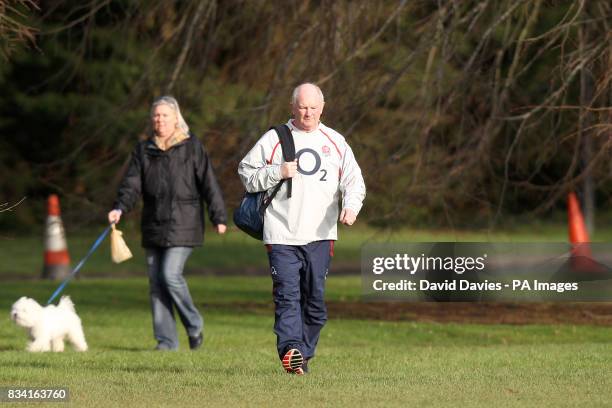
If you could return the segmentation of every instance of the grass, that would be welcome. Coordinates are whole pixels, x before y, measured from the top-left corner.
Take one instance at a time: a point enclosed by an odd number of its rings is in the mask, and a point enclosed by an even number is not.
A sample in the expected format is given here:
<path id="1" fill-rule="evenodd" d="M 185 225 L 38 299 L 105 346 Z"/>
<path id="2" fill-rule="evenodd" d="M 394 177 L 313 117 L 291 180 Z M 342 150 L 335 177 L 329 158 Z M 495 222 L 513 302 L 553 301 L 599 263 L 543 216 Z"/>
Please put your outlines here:
<path id="1" fill-rule="evenodd" d="M 69 388 L 73 405 L 78 406 L 296 406 L 473 406 L 519 407 L 608 406 L 612 398 L 612 347 L 610 343 L 612 328 L 567 325 L 545 326 L 467 325 L 337 319 L 333 315 L 322 333 L 317 357 L 311 364 L 312 373 L 302 378 L 283 374 L 276 356 L 272 313 L 264 308 L 246 309 L 239 304 L 270 305 L 269 277 L 196 277 L 189 278 L 192 293 L 205 317 L 205 348 L 196 352 L 187 351 L 186 337 L 182 334 L 181 351 L 173 353 L 154 353 L 146 278 L 86 279 L 71 283 L 67 290 L 72 297 L 82 318 L 91 350 L 87 353 L 31 354 L 23 352 L 27 336 L 6 318 L 0 321 L 0 386 L 64 386 Z M 8 281 L 0 285 L 0 309 L 8 311 L 12 302 L 23 294 L 44 301 L 55 288 L 54 283 L 41 281 Z M 357 300 L 360 295 L 360 279 L 352 276 L 332 277 L 328 280 L 328 300 Z"/>
<path id="2" fill-rule="evenodd" d="M 90 349 L 88 353 L 34 354 L 25 353 L 26 334 L 7 319 L 11 303 L 24 294 L 44 303 L 58 283 L 28 279 L 40 277 L 42 265 L 42 236 L 0 237 L 0 309 L 7 311 L 0 324 L 0 387 L 13 386 L 31 387 L 68 386 L 73 406 L 309 406 L 474 406 L 519 407 L 608 406 L 612 398 L 612 328 L 565 325 L 532 325 L 524 326 L 426 323 L 343 319 L 332 316 L 322 333 L 317 357 L 311 364 L 312 373 L 302 378 L 283 374 L 276 356 L 270 281 L 267 276 L 201 276 L 198 272 L 208 269 L 240 271 L 245 268 L 265 269 L 267 261 L 262 244 L 236 231 L 219 237 L 209 231 L 205 247 L 195 250 L 186 267 L 192 294 L 205 318 L 205 347 L 197 352 L 188 352 L 186 336 L 181 332 L 181 352 L 157 353 L 150 350 L 154 347 L 143 256 L 139 234 L 127 226 L 124 233 L 136 259 L 117 265 L 111 264 L 107 241 L 84 266 L 81 279 L 70 283 L 66 291 L 74 300 L 83 321 Z M 403 230 L 398 232 L 380 231 L 365 227 L 341 228 L 333 265 L 352 265 L 358 271 L 361 246 L 370 242 L 492 241 L 497 242 L 566 242 L 566 226 L 548 224 L 492 234 L 480 232 Z M 333 276 L 333 268 L 328 282 L 327 299 L 337 301 L 359 301 L 361 294 L 360 276 Z M 73 266 L 84 256 L 102 228 L 98 231 L 67 231 Z M 599 231 L 596 241 L 612 241 L 605 231 Z M 98 280 L 94 276 L 112 277 Z"/>
<path id="3" fill-rule="evenodd" d="M 334 265 L 351 267 L 358 271 L 362 245 L 368 243 L 435 242 L 449 241 L 478 242 L 567 242 L 567 226 L 560 224 L 543 224 L 492 233 L 485 231 L 423 230 L 403 229 L 399 231 L 387 231 L 357 225 L 350 228 L 339 226 L 339 240 L 336 244 Z M 206 235 L 206 242 L 203 248 L 197 248 L 191 256 L 186 269 L 194 273 L 206 270 L 222 271 L 227 269 L 240 272 L 245 269 L 265 269 L 267 265 L 267 258 L 262 244 L 233 228 L 226 234 L 220 237 L 209 230 Z M 6 234 L 0 237 L 0 280 L 23 278 L 39 278 L 42 272 L 44 247 L 43 249 L 42 228 L 40 236 L 18 236 Z M 144 262 L 144 252 L 140 245 L 140 235 L 137 227 L 132 224 L 122 225 L 126 241 L 134 255 L 134 259 L 117 265 L 111 263 L 108 238 L 87 262 L 82 273 L 89 276 L 110 276 L 117 277 L 129 275 L 142 274 Z M 102 225 L 99 230 L 67 230 L 67 241 L 72 260 L 72 267 L 85 255 L 103 229 Z M 600 230 L 593 240 L 612 242 L 612 231 Z M 20 262 L 8 262 L 16 259 Z"/>

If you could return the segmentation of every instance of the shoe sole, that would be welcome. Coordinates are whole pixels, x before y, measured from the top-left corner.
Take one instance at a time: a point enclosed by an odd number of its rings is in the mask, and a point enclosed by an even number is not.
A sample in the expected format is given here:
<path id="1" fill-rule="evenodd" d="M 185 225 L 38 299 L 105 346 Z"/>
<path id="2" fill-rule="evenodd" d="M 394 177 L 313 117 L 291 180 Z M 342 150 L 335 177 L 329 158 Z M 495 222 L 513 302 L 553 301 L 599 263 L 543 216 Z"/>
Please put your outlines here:
<path id="1" fill-rule="evenodd" d="M 301 352 L 297 349 L 291 349 L 286 352 L 282 360 L 282 364 L 285 369 L 287 373 L 293 373 L 299 375 L 303 375 L 304 373 L 302 366 L 304 360 Z"/>

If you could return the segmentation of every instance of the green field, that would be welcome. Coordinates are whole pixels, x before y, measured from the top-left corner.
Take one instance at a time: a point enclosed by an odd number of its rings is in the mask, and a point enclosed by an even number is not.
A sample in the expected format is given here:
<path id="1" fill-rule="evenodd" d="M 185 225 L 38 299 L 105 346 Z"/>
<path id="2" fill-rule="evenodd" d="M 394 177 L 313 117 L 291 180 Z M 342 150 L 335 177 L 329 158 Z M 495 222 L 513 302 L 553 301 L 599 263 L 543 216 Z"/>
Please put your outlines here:
<path id="1" fill-rule="evenodd" d="M 564 325 L 554 326 L 536 325 L 522 326 L 421 323 L 342 319 L 331 317 L 322 334 L 317 358 L 312 361 L 310 375 L 300 377 L 284 374 L 276 357 L 269 278 L 265 277 L 190 277 L 192 293 L 205 318 L 205 347 L 197 352 L 188 352 L 184 333 L 180 352 L 154 352 L 146 278 L 108 279 L 85 279 L 69 284 L 67 291 L 72 297 L 82 318 L 90 348 L 87 353 L 31 354 L 22 351 L 27 340 L 24 332 L 9 321 L 8 314 L 11 303 L 23 294 L 44 302 L 56 286 L 52 282 L 30 281 L 4 282 L 0 287 L 0 309 L 7 311 L 0 328 L 0 386 L 68 387 L 74 406 L 381 406 L 539 406 L 608 406 L 612 398 L 612 328 Z M 361 294 L 359 277 L 332 277 L 328 280 L 328 300 L 357 300 Z"/>
<path id="2" fill-rule="evenodd" d="M 342 318 L 332 314 L 322 334 L 317 357 L 310 363 L 311 373 L 303 378 L 284 374 L 276 355 L 270 280 L 268 276 L 252 276 L 251 269 L 264 274 L 267 260 L 262 244 L 234 231 L 222 237 L 208 233 L 206 246 L 193 252 L 186 269 L 193 296 L 205 318 L 205 347 L 190 353 L 182 328 L 181 351 L 166 353 L 154 352 L 146 275 L 138 233 L 126 226 L 125 235 L 136 258 L 119 265 L 111 264 L 107 241 L 82 268 L 79 279 L 70 283 L 65 293 L 71 295 L 82 318 L 90 349 L 87 353 L 31 354 L 24 351 L 28 336 L 8 319 L 11 304 L 24 294 L 44 303 L 59 283 L 36 280 L 42 269 L 42 237 L 3 236 L 0 240 L 0 309 L 6 313 L 0 324 L 0 387 L 68 387 L 73 406 L 358 406 L 499 406 L 609 406 L 612 399 L 612 327 L 561 325 L 506 325 L 448 324 Z M 358 271 L 361 245 L 370 242 L 416 242 L 445 241 L 564 242 L 566 227 L 546 225 L 502 233 L 404 230 L 398 233 L 361 227 L 341 230 L 327 290 L 327 300 L 354 305 L 361 295 L 360 276 L 334 276 L 334 267 Z M 73 265 L 84 256 L 101 230 L 67 232 Z M 610 238 L 600 232 L 599 241 Z"/>
<path id="3" fill-rule="evenodd" d="M 511 230 L 492 233 L 485 231 L 438 230 L 404 229 L 400 231 L 380 230 L 358 225 L 350 228 L 339 226 L 339 240 L 336 244 L 334 268 L 350 267 L 358 273 L 361 247 L 366 243 L 381 242 L 439 242 L 443 241 L 502 242 L 567 242 L 567 226 L 560 224 L 533 224 Z M 229 270 L 234 274 L 239 274 L 244 270 L 266 268 L 267 259 L 263 245 L 259 242 L 236 230 L 236 227 L 230 227 L 230 231 L 222 237 L 207 230 L 205 247 L 194 251 L 187 265 L 187 273 L 215 272 L 222 273 Z M 41 276 L 43 260 L 43 233 L 42 228 L 40 236 L 20 236 L 6 232 L 0 238 L 0 280 L 12 279 L 37 278 Z M 128 245 L 134 254 L 134 259 L 118 265 L 111 264 L 109 244 L 107 239 L 88 261 L 82 272 L 84 276 L 113 277 L 144 274 L 144 261 L 138 229 L 132 222 L 121 226 Z M 101 225 L 99 229 L 73 231 L 67 227 L 67 243 L 74 266 L 85 255 L 100 233 L 105 229 Z M 612 242 L 612 231 L 600 230 L 593 240 L 599 241 Z"/>

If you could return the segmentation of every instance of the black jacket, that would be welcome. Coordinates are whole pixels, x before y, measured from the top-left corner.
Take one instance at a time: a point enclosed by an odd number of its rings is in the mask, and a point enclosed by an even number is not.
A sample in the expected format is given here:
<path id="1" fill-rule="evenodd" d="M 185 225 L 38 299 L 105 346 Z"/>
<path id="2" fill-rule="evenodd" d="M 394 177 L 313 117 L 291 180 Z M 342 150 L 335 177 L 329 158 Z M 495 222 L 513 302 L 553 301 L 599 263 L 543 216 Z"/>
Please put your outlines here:
<path id="1" fill-rule="evenodd" d="M 211 163 L 203 145 L 193 134 L 188 139 L 176 144 L 166 151 L 159 149 L 151 139 L 139 143 L 133 151 L 129 166 L 120 186 L 114 208 L 126 213 L 130 211 L 142 196 L 143 206 L 141 225 L 143 247 L 200 246 L 203 242 L 204 218 L 202 201 L 206 202 L 210 219 L 213 224 L 228 224 L 221 190 L 215 177 Z"/>

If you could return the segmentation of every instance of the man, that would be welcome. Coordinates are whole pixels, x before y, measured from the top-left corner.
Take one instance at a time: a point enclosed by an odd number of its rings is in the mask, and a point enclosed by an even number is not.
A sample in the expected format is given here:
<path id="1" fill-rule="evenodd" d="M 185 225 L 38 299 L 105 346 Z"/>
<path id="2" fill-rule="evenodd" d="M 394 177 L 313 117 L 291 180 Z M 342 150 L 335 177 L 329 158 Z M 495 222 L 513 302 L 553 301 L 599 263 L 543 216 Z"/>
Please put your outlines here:
<path id="1" fill-rule="evenodd" d="M 286 124 L 292 132 L 296 153 L 296 161 L 284 162 L 278 136 L 274 130 L 266 132 L 240 163 L 238 172 L 247 191 L 252 192 L 269 190 L 283 179 L 292 179 L 292 194 L 289 198 L 285 182 L 265 212 L 263 238 L 268 251 L 275 307 L 275 319 L 274 330 L 277 336 L 277 349 L 284 368 L 288 373 L 303 374 L 308 371 L 308 362 L 314 355 L 320 332 L 327 319 L 327 312 L 324 300 L 325 281 L 333 252 L 334 242 L 337 238 L 337 220 L 350 227 L 355 221 L 365 197 L 365 186 L 361 171 L 349 146 L 339 133 L 321 123 L 319 119 L 323 111 L 324 98 L 319 86 L 306 82 L 294 89 L 291 102 L 292 118 Z M 338 205 L 341 199 L 341 212 Z"/>

